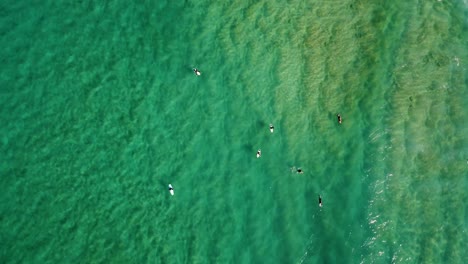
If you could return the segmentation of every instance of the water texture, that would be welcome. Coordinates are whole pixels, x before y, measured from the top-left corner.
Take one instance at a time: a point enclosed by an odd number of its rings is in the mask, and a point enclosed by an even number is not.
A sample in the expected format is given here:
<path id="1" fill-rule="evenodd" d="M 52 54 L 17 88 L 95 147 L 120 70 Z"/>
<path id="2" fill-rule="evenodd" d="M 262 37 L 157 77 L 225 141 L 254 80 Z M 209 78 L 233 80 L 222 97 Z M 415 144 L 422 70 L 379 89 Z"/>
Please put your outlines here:
<path id="1" fill-rule="evenodd" d="M 0 76 L 0 263 L 468 263 L 468 209 L 468 123 L 466 119 L 468 100 L 468 3 L 464 1 L 367 1 L 363 0 L 323 1 L 251 1 L 245 0 L 223 1 L 15 1 L 5 0 L 0 5 L 0 57 L 2 65 Z M 170 182 L 176 193 L 171 197 L 167 189 Z M 191 71 L 195 66 L 203 73 L 198 77 Z M 271 122 L 276 127 L 273 134 L 267 129 Z M 342 115 L 343 123 L 338 125 L 336 114 Z M 318 206 L 318 195 L 322 195 L 323 207 Z M 257 150 L 262 149 L 262 158 L 256 159 Z"/>

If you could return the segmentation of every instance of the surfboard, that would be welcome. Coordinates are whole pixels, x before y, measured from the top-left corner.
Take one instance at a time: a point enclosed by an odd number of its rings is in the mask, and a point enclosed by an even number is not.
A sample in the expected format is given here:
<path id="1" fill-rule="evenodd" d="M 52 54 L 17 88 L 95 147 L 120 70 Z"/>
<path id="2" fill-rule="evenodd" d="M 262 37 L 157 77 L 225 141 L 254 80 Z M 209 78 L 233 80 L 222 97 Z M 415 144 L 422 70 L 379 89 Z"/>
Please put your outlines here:
<path id="1" fill-rule="evenodd" d="M 172 186 L 170 183 L 169 185 L 168 188 L 169 186 L 169 191 L 171 195 L 174 195 L 174 191 Z"/>

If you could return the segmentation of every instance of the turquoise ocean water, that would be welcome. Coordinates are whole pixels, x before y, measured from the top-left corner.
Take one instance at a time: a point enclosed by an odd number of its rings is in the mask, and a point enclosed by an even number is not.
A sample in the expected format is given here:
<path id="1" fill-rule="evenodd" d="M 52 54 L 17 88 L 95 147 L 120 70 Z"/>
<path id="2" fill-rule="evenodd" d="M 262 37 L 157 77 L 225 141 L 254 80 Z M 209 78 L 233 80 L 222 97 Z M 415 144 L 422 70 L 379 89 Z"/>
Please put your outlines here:
<path id="1" fill-rule="evenodd" d="M 8 1 L 0 3 L 0 188 L 0 263 L 468 263 L 468 118 L 468 4 L 466 0 L 416 1 L 401 0 L 261 1 L 236 0 L 231 1 Z M 173 184 L 176 195 L 170 196 L 167 184 Z M 203 74 L 197 78 L 191 68 L 198 67 Z M 275 133 L 269 133 L 268 124 L 274 123 Z M 323 197 L 323 208 L 318 207 L 318 195 Z M 343 116 L 343 124 L 337 124 L 337 113 Z M 262 158 L 255 158 L 256 150 L 262 149 Z M 305 173 L 294 173 L 299 166 Z"/>

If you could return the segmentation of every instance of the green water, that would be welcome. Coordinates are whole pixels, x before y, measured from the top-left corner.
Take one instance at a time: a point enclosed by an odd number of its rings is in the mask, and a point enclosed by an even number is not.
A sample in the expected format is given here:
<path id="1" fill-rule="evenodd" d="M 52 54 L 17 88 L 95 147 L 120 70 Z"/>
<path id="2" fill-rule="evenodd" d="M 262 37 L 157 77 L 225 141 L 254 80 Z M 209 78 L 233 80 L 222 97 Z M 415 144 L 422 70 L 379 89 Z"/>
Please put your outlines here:
<path id="1" fill-rule="evenodd" d="M 468 223 L 468 123 L 466 119 L 468 100 L 468 3 L 464 1 L 299 1 L 168 1 L 129 1 L 3 1 L 0 7 L 0 58 L 3 66 L 0 72 L 0 263 L 468 263 Z M 171 197 L 167 189 L 170 182 L 176 193 Z M 202 73 L 198 78 L 191 70 L 197 66 Z M 341 125 L 336 122 L 338 112 L 344 117 Z M 323 208 L 318 207 L 318 195 L 323 197 Z M 276 127 L 273 134 L 267 129 L 271 122 Z M 262 149 L 262 158 L 256 159 L 256 150 Z M 294 173 L 299 166 L 305 173 Z"/>

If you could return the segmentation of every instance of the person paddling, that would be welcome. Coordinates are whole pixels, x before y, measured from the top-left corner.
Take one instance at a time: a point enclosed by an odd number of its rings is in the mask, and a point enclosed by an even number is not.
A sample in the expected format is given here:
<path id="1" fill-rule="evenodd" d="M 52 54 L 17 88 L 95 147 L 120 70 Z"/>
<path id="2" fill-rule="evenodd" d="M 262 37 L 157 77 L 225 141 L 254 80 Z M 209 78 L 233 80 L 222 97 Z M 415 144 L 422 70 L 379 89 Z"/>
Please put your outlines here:
<path id="1" fill-rule="evenodd" d="M 341 124 L 342 122 L 342 118 L 340 114 L 337 115 L 338 123 Z"/>
<path id="2" fill-rule="evenodd" d="M 193 69 L 193 70 L 196 75 L 199 76 L 201 75 L 201 72 L 196 68 Z"/>
<path id="3" fill-rule="evenodd" d="M 320 195 L 319 196 L 319 207 L 322 207 L 322 199 Z"/>

